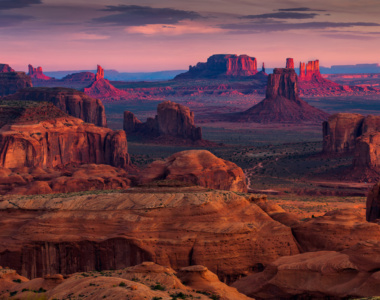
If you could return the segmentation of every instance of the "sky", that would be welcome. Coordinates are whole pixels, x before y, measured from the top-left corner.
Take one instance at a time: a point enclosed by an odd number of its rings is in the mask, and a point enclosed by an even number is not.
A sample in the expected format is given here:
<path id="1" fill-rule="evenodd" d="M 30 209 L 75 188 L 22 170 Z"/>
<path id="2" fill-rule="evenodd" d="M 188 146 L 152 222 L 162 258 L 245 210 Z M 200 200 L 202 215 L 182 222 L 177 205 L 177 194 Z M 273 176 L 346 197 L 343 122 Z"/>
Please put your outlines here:
<path id="1" fill-rule="evenodd" d="M 293 57 L 297 65 L 301 61 L 319 59 L 322 66 L 367 63 L 380 63 L 380 0 L 374 0 L 233 0 L 32 0 L 0 0 L 0 63 L 8 63 L 16 70 L 27 71 L 27 65 L 40 66 L 46 71 L 95 69 L 98 63 L 105 69 L 113 69 L 123 72 L 145 72 L 165 70 L 184 70 L 198 62 L 204 62 L 212 54 L 245 54 L 257 58 L 258 64 L 265 62 L 266 67 L 284 67 L 286 57 Z"/>

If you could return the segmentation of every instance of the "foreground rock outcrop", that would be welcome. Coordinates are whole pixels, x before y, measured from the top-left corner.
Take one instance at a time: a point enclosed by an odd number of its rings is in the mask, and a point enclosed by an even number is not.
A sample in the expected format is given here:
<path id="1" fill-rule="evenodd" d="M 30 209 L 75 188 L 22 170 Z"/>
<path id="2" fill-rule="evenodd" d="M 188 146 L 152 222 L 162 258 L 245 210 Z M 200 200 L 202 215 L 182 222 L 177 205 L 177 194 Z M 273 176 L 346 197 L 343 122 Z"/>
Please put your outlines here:
<path id="1" fill-rule="evenodd" d="M 269 74 L 266 94 L 266 98 L 258 104 L 243 112 L 234 114 L 230 117 L 232 121 L 245 122 L 270 123 L 299 123 L 303 122 L 320 123 L 328 118 L 328 114 L 325 112 L 311 106 L 299 98 L 297 84 L 297 76 L 294 69 L 274 69 L 273 74 Z"/>
<path id="2" fill-rule="evenodd" d="M 368 194 L 366 204 L 366 220 L 369 222 L 374 222 L 380 219 L 380 182 L 378 182 L 378 183 L 374 185 L 370 192 Z"/>
<path id="3" fill-rule="evenodd" d="M 128 111 L 124 111 L 124 130 L 129 134 L 134 134 L 143 135 L 149 137 L 160 137 L 163 139 L 168 139 L 173 138 L 189 140 L 195 142 L 202 140 L 202 133 L 201 128 L 195 126 L 194 117 L 194 113 L 187 107 L 170 101 L 166 101 L 159 104 L 157 108 L 157 114 L 155 118 L 148 118 L 147 122 L 143 123 L 136 118 L 134 114 Z"/>
<path id="4" fill-rule="evenodd" d="M 65 277 L 59 274 L 46 276 L 30 280 L 17 274 L 13 269 L 0 269 L 0 297 L 14 298 L 31 299 L 38 296 L 53 299 L 81 298 L 98 299 L 112 298 L 119 299 L 198 299 L 205 300 L 209 299 L 232 300 L 240 299 L 245 300 L 253 299 L 240 293 L 218 280 L 217 276 L 202 266 L 195 266 L 181 270 L 181 274 L 187 273 L 186 284 L 182 283 L 173 269 L 155 264 L 151 262 L 145 262 L 136 266 L 118 270 L 95 272 L 78 273 Z"/>
<path id="5" fill-rule="evenodd" d="M 324 251 L 305 253 L 297 255 L 279 258 L 278 260 L 271 264 L 261 273 L 253 274 L 240 280 L 233 284 L 240 292 L 249 296 L 261 299 L 328 299 L 359 298 L 376 296 L 380 294 L 380 281 L 379 262 L 380 242 L 369 241 L 358 244 L 340 252 L 332 251 Z"/>
<path id="6" fill-rule="evenodd" d="M 192 265 L 203 265 L 227 282 L 233 281 L 249 271 L 264 266 L 285 255 L 294 255 L 299 253 L 290 228 L 275 221 L 254 203 L 254 195 L 248 196 L 226 191 L 215 191 L 199 187 L 146 187 L 140 188 L 130 188 L 123 193 L 71 195 L 56 196 L 33 196 L 33 202 L 28 197 L 4 196 L 0 202 L 0 220 L 3 225 L 0 240 L 0 265 L 14 269 L 21 275 L 32 278 L 59 273 L 63 275 L 86 271 L 120 269 L 148 261 L 171 267 L 176 270 Z"/>
<path id="7" fill-rule="evenodd" d="M 94 163 L 99 164 L 107 164 L 118 167 L 125 168 L 130 164 L 129 156 L 127 150 L 127 142 L 125 132 L 121 130 L 115 131 L 86 123 L 79 119 L 68 116 L 54 106 L 47 107 L 44 105 L 37 106 L 32 110 L 26 110 L 18 117 L 13 122 L 9 122 L 0 129 L 0 166 L 6 168 L 33 167 L 52 168 L 58 166 L 75 163 L 82 164 Z"/>
<path id="8" fill-rule="evenodd" d="M 11 94 L 15 93 L 19 90 L 28 87 L 33 87 L 32 82 L 30 77 L 23 72 L 15 72 L 9 65 L 5 64 L 0 64 L 0 97 Z"/>
<path id="9" fill-rule="evenodd" d="M 247 192 L 246 179 L 243 170 L 234 163 L 218 158 L 210 152 L 205 150 L 190 150 L 177 153 L 162 161 L 156 161 L 151 164 L 143 171 L 141 181 L 147 183 L 156 180 L 176 180 L 191 183 L 209 188 L 234 191 L 239 192 Z"/>
<path id="10" fill-rule="evenodd" d="M 107 126 L 104 104 L 98 99 L 92 98 L 77 90 L 65 88 L 26 88 L 28 89 L 23 89 L 12 95 L 3 98 L 3 100 L 14 100 L 50 102 L 52 103 L 61 110 L 74 117 L 79 118 L 88 123 L 91 123 L 103 127 Z"/>
<path id="11" fill-rule="evenodd" d="M 256 58 L 245 55 L 240 55 L 240 56 L 229 54 L 220 54 L 216 55 L 213 55 L 209 57 L 206 63 L 199 63 L 195 66 L 190 66 L 188 72 L 177 75 L 174 79 L 208 78 L 227 77 L 243 77 L 256 75 L 258 73 L 257 68 L 257 62 Z"/>

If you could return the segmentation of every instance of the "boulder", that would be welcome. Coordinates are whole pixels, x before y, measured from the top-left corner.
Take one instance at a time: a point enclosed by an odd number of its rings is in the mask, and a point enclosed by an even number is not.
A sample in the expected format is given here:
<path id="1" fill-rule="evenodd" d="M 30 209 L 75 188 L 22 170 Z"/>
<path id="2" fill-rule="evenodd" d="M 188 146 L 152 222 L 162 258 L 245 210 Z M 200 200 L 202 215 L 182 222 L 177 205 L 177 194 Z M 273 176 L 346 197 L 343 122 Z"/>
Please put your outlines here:
<path id="1" fill-rule="evenodd" d="M 246 180 L 244 173 L 240 167 L 233 163 L 219 158 L 214 155 L 210 152 L 205 150 L 189 150 L 176 153 L 163 161 L 156 161 L 149 165 L 142 173 L 141 182 L 146 183 L 158 180 L 176 180 L 194 184 L 209 188 L 234 191 L 239 192 L 247 192 Z"/>

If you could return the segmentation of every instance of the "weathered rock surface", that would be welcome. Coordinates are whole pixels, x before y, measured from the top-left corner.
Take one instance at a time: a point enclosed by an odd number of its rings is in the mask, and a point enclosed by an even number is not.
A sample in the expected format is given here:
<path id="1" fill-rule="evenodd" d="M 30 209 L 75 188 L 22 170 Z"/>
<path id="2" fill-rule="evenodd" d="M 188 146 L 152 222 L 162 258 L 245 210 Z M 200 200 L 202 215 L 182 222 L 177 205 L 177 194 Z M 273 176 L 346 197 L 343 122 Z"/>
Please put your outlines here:
<path id="1" fill-rule="evenodd" d="M 323 79 L 320 73 L 319 62 L 319 60 L 314 60 L 316 61 L 309 61 L 305 67 L 305 63 L 300 62 L 300 69 L 299 80 L 301 81 L 305 80 L 306 81 L 310 81 L 314 80 Z"/>
<path id="2" fill-rule="evenodd" d="M 16 298 L 27 299 L 35 299 L 34 296 L 43 297 L 50 299 L 83 298 L 96 299 L 103 299 L 108 298 L 137 300 L 144 299 L 171 299 L 175 298 L 182 299 L 197 299 L 206 300 L 212 298 L 223 300 L 252 299 L 237 292 L 236 289 L 229 287 L 217 279 L 216 275 L 208 271 L 207 278 L 200 278 L 198 286 L 202 283 L 202 288 L 193 289 L 181 283 L 173 269 L 155 264 L 152 262 L 145 262 L 139 265 L 121 270 L 79 273 L 71 274 L 67 279 L 61 275 L 46 276 L 30 280 L 20 276 L 13 270 L 9 270 L 0 269 L 0 271 L 7 271 L 7 276 L 0 280 L 0 297 L 8 297 L 10 293 L 15 295 Z M 214 291 L 215 284 L 219 286 L 220 290 Z M 216 280 L 209 283 L 209 278 Z"/>
<path id="3" fill-rule="evenodd" d="M 46 120 L 37 122 L 31 121 L 24 124 L 17 123 L 4 125 L 0 130 L 0 166 L 6 168 L 29 167 L 37 167 L 48 168 L 75 163 L 80 164 L 96 163 L 97 164 L 107 164 L 118 167 L 124 168 L 128 166 L 130 162 L 127 150 L 127 142 L 125 132 L 121 130 L 115 131 L 85 123 L 82 120 L 68 116 L 56 118 L 51 118 L 48 115 Z M 53 105 L 52 108 L 57 109 Z"/>
<path id="4" fill-rule="evenodd" d="M 360 242 L 364 242 L 368 240 L 375 240 L 380 242 L 380 226 L 376 224 L 366 222 L 365 215 L 364 213 L 355 209 L 343 209 L 345 210 L 332 211 L 327 213 L 323 216 L 314 218 L 306 222 L 302 222 L 292 227 L 293 234 L 297 241 L 302 252 L 323 251 L 341 251 L 355 245 Z"/>
<path id="5" fill-rule="evenodd" d="M 253 274 L 234 283 L 233 286 L 237 288 L 240 292 L 252 297 L 256 297 L 260 299 L 292 299 L 296 298 L 309 299 L 324 299 L 328 298 L 339 299 L 345 298 L 349 299 L 376 296 L 380 294 L 380 272 L 378 272 L 379 264 L 380 243 L 372 241 L 370 242 L 362 242 L 342 252 L 330 251 L 324 251 L 305 253 L 297 255 L 279 258 L 278 260 L 271 264 L 261 273 Z"/>
<path id="6" fill-rule="evenodd" d="M 39 67 L 35 68 L 31 65 L 29 63 L 28 68 L 29 72 L 28 75 L 33 79 L 31 80 L 36 80 L 43 81 L 50 80 L 55 79 L 50 77 L 49 77 L 44 74 L 43 73 L 42 67 Z"/>
<path id="7" fill-rule="evenodd" d="M 0 73 L 4 73 L 15 72 L 15 70 L 11 68 L 8 64 L 0 64 Z"/>
<path id="8" fill-rule="evenodd" d="M 231 121 L 266 123 L 296 123 L 305 122 L 320 123 L 328 118 L 328 114 L 325 112 L 311 106 L 299 98 L 297 84 L 297 76 L 294 69 L 274 69 L 273 74 L 269 74 L 266 96 L 264 100 L 247 110 L 241 113 L 236 113 L 231 116 Z"/>
<path id="9" fill-rule="evenodd" d="M 358 138 L 367 133 L 371 133 L 380 131 L 380 117 L 371 115 L 364 117 L 363 115 L 351 113 L 338 113 L 329 117 L 327 121 L 323 123 L 323 152 L 328 153 L 352 153 L 355 149 L 357 144 Z M 367 136 L 366 140 L 368 140 Z"/>
<path id="10" fill-rule="evenodd" d="M 15 93 L 19 90 L 25 88 L 34 86 L 32 84 L 31 78 L 28 76 L 23 72 L 0 72 L 0 97 L 3 96 Z M 9 70 L 8 67 L 7 70 Z"/>
<path id="11" fill-rule="evenodd" d="M 86 83 L 90 84 L 95 81 L 96 76 L 94 73 L 88 72 L 78 72 L 80 73 L 76 73 L 70 74 L 61 79 L 63 80 L 61 81 L 68 82 L 75 82 Z"/>
<path id="12" fill-rule="evenodd" d="M 256 75 L 258 73 L 257 68 L 257 62 L 256 58 L 245 55 L 240 55 L 240 56 L 229 54 L 220 54 L 216 55 L 209 57 L 206 63 L 199 63 L 195 66 L 190 66 L 188 72 L 177 75 L 175 79 L 202 78 L 232 77 L 243 77 Z"/>
<path id="13" fill-rule="evenodd" d="M 26 167 L 18 168 L 12 170 L 5 168 L 0 168 L 0 195 L 34 195 L 58 193 L 69 193 L 96 190 L 107 190 L 126 189 L 130 187 L 132 178 L 125 169 L 104 165 L 86 164 L 84 165 L 72 165 L 54 169 L 48 168 L 43 169 L 39 167 L 30 168 Z"/>
<path id="14" fill-rule="evenodd" d="M 246 179 L 244 173 L 240 167 L 233 163 L 219 158 L 214 155 L 210 152 L 205 150 L 190 150 L 177 153 L 162 161 L 156 161 L 149 165 L 143 172 L 141 180 L 144 183 L 163 179 L 184 181 L 209 188 L 242 192 L 247 192 Z"/>
<path id="15" fill-rule="evenodd" d="M 201 128 L 195 126 L 194 117 L 194 113 L 187 107 L 170 101 L 166 101 L 159 104 L 157 108 L 157 114 L 155 118 L 148 118 L 147 122 L 143 123 L 137 119 L 133 113 L 128 111 L 124 111 L 124 130 L 129 134 L 134 134 L 143 135 L 148 137 L 175 138 L 188 140 L 192 142 L 202 141 L 202 133 Z"/>
<path id="16" fill-rule="evenodd" d="M 107 126 L 104 104 L 98 99 L 92 98 L 77 90 L 65 88 L 27 88 L 19 91 L 15 94 L 4 97 L 3 100 L 21 100 L 50 102 L 52 103 L 61 110 L 72 116 L 79 118 L 88 123 L 91 123 L 103 127 Z"/>

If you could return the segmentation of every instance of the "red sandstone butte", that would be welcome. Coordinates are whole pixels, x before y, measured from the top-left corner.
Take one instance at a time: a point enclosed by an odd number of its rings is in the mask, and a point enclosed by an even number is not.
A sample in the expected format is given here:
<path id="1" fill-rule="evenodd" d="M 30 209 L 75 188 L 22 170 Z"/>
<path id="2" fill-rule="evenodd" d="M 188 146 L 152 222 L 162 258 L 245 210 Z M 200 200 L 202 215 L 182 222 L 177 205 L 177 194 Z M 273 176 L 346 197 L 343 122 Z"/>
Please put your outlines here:
<path id="1" fill-rule="evenodd" d="M 305 80 L 306 81 L 310 81 L 314 79 L 318 79 L 322 78 L 319 67 L 319 60 L 314 60 L 316 61 L 309 61 L 305 68 L 305 63 L 300 63 L 300 69 L 299 80 L 301 81 Z"/>
<path id="2" fill-rule="evenodd" d="M 293 58 L 287 58 L 286 61 L 286 68 L 289 68 L 294 69 L 294 62 Z"/>
<path id="3" fill-rule="evenodd" d="M 31 65 L 29 63 L 28 68 L 29 72 L 28 74 L 32 79 L 33 80 L 51 80 L 52 78 L 45 75 L 43 73 L 42 67 L 38 66 L 40 67 L 35 68 Z"/>
<path id="4" fill-rule="evenodd" d="M 275 123 L 298 123 L 303 122 L 320 123 L 328 118 L 329 115 L 325 112 L 313 107 L 299 98 L 297 84 L 297 75 L 294 70 L 289 68 L 285 69 L 274 69 L 273 74 L 269 74 L 266 94 L 266 98 L 256 105 L 243 112 L 234 114 L 231 117 L 231 121 L 240 122 Z"/>
<path id="5" fill-rule="evenodd" d="M 0 64 L 0 73 L 4 73 L 15 72 L 15 70 L 11 68 L 8 64 Z"/>

